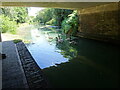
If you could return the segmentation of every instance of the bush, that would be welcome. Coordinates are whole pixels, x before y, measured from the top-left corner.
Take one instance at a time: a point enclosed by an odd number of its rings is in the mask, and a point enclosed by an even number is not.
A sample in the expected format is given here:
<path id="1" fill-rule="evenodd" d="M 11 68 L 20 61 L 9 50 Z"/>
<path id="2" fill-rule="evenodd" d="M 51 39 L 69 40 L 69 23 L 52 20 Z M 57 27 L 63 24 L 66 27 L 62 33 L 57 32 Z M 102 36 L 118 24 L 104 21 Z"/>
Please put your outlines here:
<path id="1" fill-rule="evenodd" d="M 15 34 L 16 33 L 17 25 L 15 21 L 10 21 L 10 18 L 8 17 L 3 16 L 5 15 L 0 15 L 0 19 L 1 21 L 0 26 L 2 34 L 3 33 L 9 32 L 13 34 Z"/>
<path id="2" fill-rule="evenodd" d="M 67 23 L 67 19 L 65 19 L 62 23 L 62 28 L 64 33 L 67 33 L 70 29 L 71 28 L 73 27 L 71 25 Z"/>
<path id="3" fill-rule="evenodd" d="M 49 20 L 51 21 L 46 22 L 47 25 L 55 25 L 56 20 L 54 19 Z"/>
<path id="4" fill-rule="evenodd" d="M 78 29 L 79 19 L 77 15 L 77 11 L 73 11 L 73 13 L 67 16 L 69 17 L 67 18 L 66 19 L 62 21 L 62 29 L 65 31 L 63 32 L 67 34 L 68 32 L 69 34 L 69 30 L 71 35 L 76 35 Z M 71 30 L 73 31 L 70 31 Z"/>

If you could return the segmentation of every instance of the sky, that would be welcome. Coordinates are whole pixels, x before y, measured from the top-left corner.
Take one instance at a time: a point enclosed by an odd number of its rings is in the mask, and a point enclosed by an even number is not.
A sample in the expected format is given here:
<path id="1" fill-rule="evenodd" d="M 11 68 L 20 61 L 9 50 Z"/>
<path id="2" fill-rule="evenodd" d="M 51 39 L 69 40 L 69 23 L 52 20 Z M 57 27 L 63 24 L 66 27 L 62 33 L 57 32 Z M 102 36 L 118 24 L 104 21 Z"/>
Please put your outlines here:
<path id="1" fill-rule="evenodd" d="M 35 7 L 30 7 L 28 10 L 28 15 L 31 16 L 36 16 L 36 13 L 39 11 L 44 9 L 45 8 Z"/>

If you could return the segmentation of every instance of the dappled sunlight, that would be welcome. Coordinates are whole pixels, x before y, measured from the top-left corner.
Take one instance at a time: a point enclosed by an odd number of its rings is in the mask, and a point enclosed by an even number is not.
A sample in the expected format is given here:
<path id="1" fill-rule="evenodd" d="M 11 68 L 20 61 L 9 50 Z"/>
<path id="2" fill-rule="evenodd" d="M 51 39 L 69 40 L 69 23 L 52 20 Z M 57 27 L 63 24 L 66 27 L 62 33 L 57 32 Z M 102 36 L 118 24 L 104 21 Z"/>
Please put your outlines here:
<path id="1" fill-rule="evenodd" d="M 22 38 L 18 35 L 15 35 L 7 33 L 2 33 L 1 37 L 2 35 L 2 41 L 8 41 L 16 39 L 20 39 Z"/>
<path id="2" fill-rule="evenodd" d="M 29 24 L 25 23 L 20 25 L 19 26 L 17 29 L 17 30 L 16 34 L 6 33 L 2 33 L 1 37 L 2 35 L 2 41 L 7 41 L 16 39 L 20 39 L 24 42 L 26 42 L 24 43 L 31 42 L 24 37 L 26 36 L 27 37 L 29 33 L 28 33 L 30 28 L 32 28 Z"/>

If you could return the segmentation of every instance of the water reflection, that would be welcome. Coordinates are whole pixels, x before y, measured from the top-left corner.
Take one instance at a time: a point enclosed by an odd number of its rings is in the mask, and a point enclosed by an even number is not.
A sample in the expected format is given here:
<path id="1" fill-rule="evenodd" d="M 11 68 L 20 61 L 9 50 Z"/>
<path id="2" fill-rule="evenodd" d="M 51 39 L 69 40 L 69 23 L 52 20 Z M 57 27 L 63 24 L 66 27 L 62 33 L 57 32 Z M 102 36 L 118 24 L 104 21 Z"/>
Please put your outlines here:
<path id="1" fill-rule="evenodd" d="M 61 55 L 65 56 L 64 57 L 69 59 L 69 60 L 77 56 L 77 52 L 76 48 L 72 47 L 70 43 L 68 42 L 70 41 L 65 41 L 64 39 L 64 42 L 60 43 L 56 43 L 56 47 L 62 51 L 58 52 L 62 54 Z"/>
<path id="2" fill-rule="evenodd" d="M 61 52 L 61 50 L 57 48 L 56 47 L 56 40 L 55 38 L 59 35 L 57 34 L 59 33 L 48 30 L 46 28 L 44 29 L 35 29 L 31 30 L 32 43 L 28 45 L 27 46 L 29 50 L 33 56 L 40 67 L 41 68 L 43 69 L 44 68 L 52 66 L 57 66 L 55 65 L 65 62 L 69 61 L 68 60 L 68 58 L 64 58 L 63 55 L 62 55 L 59 53 L 57 52 Z"/>
<path id="3" fill-rule="evenodd" d="M 63 34 L 57 30 L 56 32 L 56 29 L 49 27 L 51 28 L 41 27 L 43 28 L 35 29 L 31 30 L 32 43 L 28 45 L 27 46 L 29 50 L 39 66 L 40 66 L 50 82 L 53 87 L 117 87 L 118 85 L 118 68 L 119 62 L 118 64 L 119 53 L 119 49 L 117 46 L 113 46 L 109 44 L 101 43 L 96 41 L 79 38 L 67 36 Z"/>

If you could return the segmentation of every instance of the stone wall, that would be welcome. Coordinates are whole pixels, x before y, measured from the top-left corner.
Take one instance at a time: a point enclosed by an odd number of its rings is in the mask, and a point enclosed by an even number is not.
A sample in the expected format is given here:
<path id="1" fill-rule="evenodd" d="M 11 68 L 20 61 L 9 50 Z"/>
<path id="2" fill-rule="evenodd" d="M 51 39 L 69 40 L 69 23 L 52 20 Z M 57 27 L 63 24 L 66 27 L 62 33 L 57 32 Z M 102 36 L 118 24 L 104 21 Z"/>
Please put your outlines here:
<path id="1" fill-rule="evenodd" d="M 120 39 L 120 24 L 119 26 L 120 18 L 120 2 L 115 2 L 117 3 L 112 3 L 98 6 L 94 7 L 92 7 L 84 9 L 78 10 L 79 17 L 80 21 L 79 32 L 78 36 L 82 37 L 87 38 L 98 40 L 107 41 L 115 43 L 119 43 Z"/>

